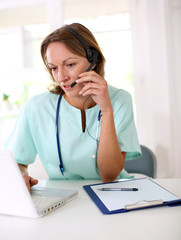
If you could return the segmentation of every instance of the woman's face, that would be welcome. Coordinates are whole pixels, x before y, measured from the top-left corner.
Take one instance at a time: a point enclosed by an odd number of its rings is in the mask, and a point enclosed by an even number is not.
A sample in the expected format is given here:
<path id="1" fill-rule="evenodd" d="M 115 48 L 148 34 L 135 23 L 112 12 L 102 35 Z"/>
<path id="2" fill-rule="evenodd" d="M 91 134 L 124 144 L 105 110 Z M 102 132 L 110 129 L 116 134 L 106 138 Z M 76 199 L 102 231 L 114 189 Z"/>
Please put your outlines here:
<path id="1" fill-rule="evenodd" d="M 84 72 L 88 68 L 90 64 L 86 57 L 82 57 L 71 52 L 66 46 L 66 45 L 60 42 L 53 42 L 48 45 L 46 55 L 47 55 L 47 59 L 48 65 L 52 73 L 53 77 L 55 81 L 63 90 L 67 96 L 68 97 L 75 97 L 79 96 L 79 93 L 83 86 L 82 84 L 76 84 L 72 89 L 70 86 L 73 82 L 77 80 L 80 73 Z"/>

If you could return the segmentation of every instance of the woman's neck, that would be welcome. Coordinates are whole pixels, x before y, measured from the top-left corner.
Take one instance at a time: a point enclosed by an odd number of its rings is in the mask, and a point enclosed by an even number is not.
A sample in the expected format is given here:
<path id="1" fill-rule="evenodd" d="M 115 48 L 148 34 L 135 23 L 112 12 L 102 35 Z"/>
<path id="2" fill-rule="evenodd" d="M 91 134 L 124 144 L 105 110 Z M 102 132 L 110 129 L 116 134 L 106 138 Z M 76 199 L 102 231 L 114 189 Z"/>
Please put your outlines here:
<path id="1" fill-rule="evenodd" d="M 85 97 L 70 97 L 72 98 L 68 97 L 65 93 L 64 96 L 64 98 L 68 103 L 74 107 L 79 109 L 82 110 L 88 109 L 94 107 L 96 104 L 90 95 Z"/>

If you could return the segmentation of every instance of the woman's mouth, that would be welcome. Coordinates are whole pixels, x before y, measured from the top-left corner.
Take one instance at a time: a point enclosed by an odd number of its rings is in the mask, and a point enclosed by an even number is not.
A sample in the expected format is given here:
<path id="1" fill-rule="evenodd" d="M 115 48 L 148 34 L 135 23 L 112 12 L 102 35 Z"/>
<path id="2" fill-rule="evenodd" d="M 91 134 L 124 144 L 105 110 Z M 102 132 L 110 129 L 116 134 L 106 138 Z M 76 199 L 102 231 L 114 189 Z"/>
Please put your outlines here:
<path id="1" fill-rule="evenodd" d="M 73 82 L 70 84 L 66 84 L 62 82 L 61 85 L 61 87 L 65 90 L 69 90 L 75 85 L 75 82 Z M 72 85 L 73 83 L 73 86 Z"/>
<path id="2" fill-rule="evenodd" d="M 72 88 L 71 87 L 70 85 L 69 85 L 63 85 L 63 88 L 67 90 Z"/>

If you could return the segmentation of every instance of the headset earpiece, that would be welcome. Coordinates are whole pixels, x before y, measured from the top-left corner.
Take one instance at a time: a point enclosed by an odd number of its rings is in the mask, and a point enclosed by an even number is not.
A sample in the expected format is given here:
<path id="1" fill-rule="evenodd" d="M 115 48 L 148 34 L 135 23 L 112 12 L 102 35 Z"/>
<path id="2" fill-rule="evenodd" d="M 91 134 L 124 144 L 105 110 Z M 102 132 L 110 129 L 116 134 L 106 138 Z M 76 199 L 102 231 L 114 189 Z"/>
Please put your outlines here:
<path id="1" fill-rule="evenodd" d="M 90 63 L 94 62 L 94 64 L 98 62 L 100 57 L 100 53 L 95 49 L 93 48 L 89 48 L 87 54 L 88 56 L 87 57 L 89 62 L 92 62 Z"/>
<path id="2" fill-rule="evenodd" d="M 81 37 L 76 31 L 71 28 L 67 27 L 63 27 L 63 29 L 65 29 L 70 32 L 80 41 L 84 48 L 86 52 L 87 58 L 90 63 L 94 63 L 94 64 L 98 62 L 100 57 L 100 53 L 94 48 L 92 47 L 88 47 L 84 40 Z"/>

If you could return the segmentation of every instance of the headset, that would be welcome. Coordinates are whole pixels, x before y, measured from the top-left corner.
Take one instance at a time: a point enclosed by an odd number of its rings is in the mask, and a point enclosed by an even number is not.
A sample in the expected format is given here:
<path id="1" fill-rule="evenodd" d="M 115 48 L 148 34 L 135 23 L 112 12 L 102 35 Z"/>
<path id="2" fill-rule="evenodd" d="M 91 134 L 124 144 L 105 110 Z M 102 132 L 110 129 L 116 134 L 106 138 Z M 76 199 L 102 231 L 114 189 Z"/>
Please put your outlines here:
<path id="1" fill-rule="evenodd" d="M 88 61 L 91 63 L 87 70 L 86 71 L 86 72 L 90 71 L 95 64 L 98 63 L 98 62 L 100 58 L 100 54 L 96 49 L 92 47 L 88 47 L 84 40 L 82 38 L 76 31 L 71 28 L 67 27 L 63 27 L 62 29 L 64 29 L 72 33 L 81 43 L 85 50 Z M 71 88 L 75 86 L 78 83 L 74 82 L 70 85 L 71 87 Z"/>

